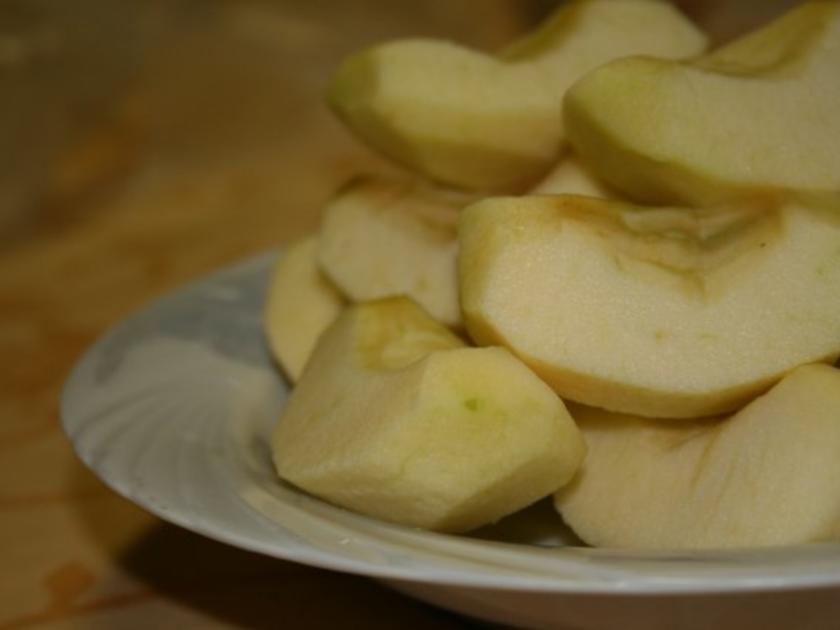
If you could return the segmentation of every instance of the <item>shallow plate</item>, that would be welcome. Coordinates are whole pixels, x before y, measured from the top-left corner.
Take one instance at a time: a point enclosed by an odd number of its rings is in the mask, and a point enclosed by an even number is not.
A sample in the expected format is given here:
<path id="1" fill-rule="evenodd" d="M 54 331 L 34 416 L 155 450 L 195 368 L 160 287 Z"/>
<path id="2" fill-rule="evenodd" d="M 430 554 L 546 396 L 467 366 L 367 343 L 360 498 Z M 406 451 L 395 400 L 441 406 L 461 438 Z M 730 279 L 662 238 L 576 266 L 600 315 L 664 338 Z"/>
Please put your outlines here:
<path id="1" fill-rule="evenodd" d="M 439 535 L 382 523 L 321 502 L 277 480 L 270 461 L 267 437 L 289 391 L 270 359 L 262 333 L 261 314 L 273 253 L 219 273 L 162 300 L 113 329 L 88 352 L 69 377 L 61 404 L 64 427 L 81 459 L 114 490 L 164 519 L 238 547 L 312 565 L 387 579 L 392 586 L 433 602 L 487 619 L 534 627 L 570 623 L 577 627 L 703 627 L 710 613 L 714 620 L 765 617 L 761 627 L 778 627 L 794 618 L 802 628 L 802 600 L 817 624 L 840 615 L 840 544 L 741 552 L 647 553 L 590 549 L 577 546 L 545 503 L 470 537 Z"/>

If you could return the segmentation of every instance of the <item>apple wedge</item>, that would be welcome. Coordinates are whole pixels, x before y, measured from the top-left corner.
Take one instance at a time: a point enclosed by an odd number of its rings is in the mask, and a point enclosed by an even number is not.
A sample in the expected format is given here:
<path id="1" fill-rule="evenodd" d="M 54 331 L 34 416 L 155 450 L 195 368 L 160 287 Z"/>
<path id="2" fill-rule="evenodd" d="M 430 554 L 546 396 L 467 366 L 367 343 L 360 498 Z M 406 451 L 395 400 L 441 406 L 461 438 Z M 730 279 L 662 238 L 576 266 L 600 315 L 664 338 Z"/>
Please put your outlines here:
<path id="1" fill-rule="evenodd" d="M 490 199 L 464 209 L 459 228 L 461 301 L 466 328 L 478 345 L 506 345 L 564 398 L 615 411 L 654 417 L 690 418 L 724 413 L 738 408 L 798 365 L 837 358 L 840 346 L 840 214 L 795 205 L 708 210 L 643 208 L 620 202 L 573 196 Z"/>
<path id="2" fill-rule="evenodd" d="M 695 61 L 680 62 L 640 57 L 615 61 L 592 72 L 573 86 L 565 99 L 564 114 L 570 142 L 606 181 L 635 200 L 650 203 L 683 203 L 701 205 L 790 191 L 812 200 L 838 205 L 840 197 L 840 2 L 809 2 L 797 8 L 767 26 Z"/>
<path id="3" fill-rule="evenodd" d="M 340 294 L 321 274 L 316 262 L 317 240 L 316 236 L 308 236 L 291 245 L 282 253 L 274 267 L 269 287 L 264 318 L 264 328 L 272 354 L 292 383 L 297 380 L 320 335 L 333 321 L 342 309 L 344 304 Z"/>
<path id="4" fill-rule="evenodd" d="M 560 106 L 566 89 L 580 76 L 606 62 L 631 54 L 647 54 L 679 59 L 700 54 L 705 48 L 705 36 L 667 2 L 651 1 L 577 0 L 563 4 L 540 28 L 494 57 L 444 41 L 416 39 L 382 44 L 352 56 L 341 65 L 330 86 L 329 101 L 334 111 L 361 139 L 395 161 L 433 179 L 464 188 L 485 191 L 521 191 L 534 184 L 558 158 L 565 139 Z"/>
<path id="5" fill-rule="evenodd" d="M 727 420 L 678 423 L 624 416 L 589 408 L 571 408 L 574 418 L 578 421 L 589 449 L 586 461 L 573 482 L 557 494 L 554 503 L 566 521 L 585 542 L 598 546 L 671 549 L 754 547 L 799 544 L 840 538 L 840 370 L 823 364 L 797 368 L 772 389 Z"/>
<path id="6" fill-rule="evenodd" d="M 470 348 L 406 297 L 350 306 L 322 337 L 274 431 L 271 448 L 279 476 L 319 497 L 361 513 L 397 523 L 443 531 L 465 531 L 496 520 L 556 491 L 573 476 L 584 455 L 585 447 L 577 429 L 557 395 L 511 354 L 502 348 Z"/>
<path id="7" fill-rule="evenodd" d="M 457 222 L 459 210 L 469 199 L 462 195 L 434 189 L 419 183 L 361 176 L 343 188 L 325 209 L 318 245 L 318 260 L 325 273 L 346 296 L 357 302 L 401 295 L 409 296 L 437 319 L 449 326 L 459 327 L 462 322 L 458 300 L 456 260 L 457 248 Z"/>

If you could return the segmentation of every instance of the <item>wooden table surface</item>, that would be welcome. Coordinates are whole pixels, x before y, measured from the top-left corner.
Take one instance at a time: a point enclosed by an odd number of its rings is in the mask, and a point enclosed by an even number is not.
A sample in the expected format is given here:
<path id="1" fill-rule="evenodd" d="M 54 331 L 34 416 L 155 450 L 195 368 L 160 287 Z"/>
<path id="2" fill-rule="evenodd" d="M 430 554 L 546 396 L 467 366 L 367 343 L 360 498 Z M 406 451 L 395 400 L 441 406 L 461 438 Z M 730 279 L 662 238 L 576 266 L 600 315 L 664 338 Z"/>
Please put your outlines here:
<path id="1" fill-rule="evenodd" d="M 159 294 L 212 269 L 284 243 L 316 227 L 322 203 L 338 185 L 355 172 L 390 168 L 357 144 L 332 118 L 320 99 L 331 70 L 345 54 L 374 41 L 406 35 L 445 36 L 484 48 L 495 48 L 537 18 L 552 2 L 501 0 L 453 0 L 429 3 L 390 3 L 385 0 L 332 1 L 82 0 L 64 3 L 30 0 L 3 0 L 0 11 L 0 301 L 0 501 L 0 628 L 190 628 L 266 627 L 463 628 L 471 623 L 398 595 L 369 580 L 319 570 L 243 552 L 160 521 L 110 492 L 76 460 L 58 425 L 58 398 L 67 372 L 87 346 L 109 326 Z"/>
<path id="2" fill-rule="evenodd" d="M 396 594 L 374 582 L 254 555 L 204 538 L 158 520 L 109 491 L 76 460 L 58 425 L 58 401 L 64 377 L 86 347 L 110 325 L 161 293 L 214 268 L 282 244 L 317 226 L 321 204 L 340 183 L 357 171 L 389 168 L 364 151 L 332 118 L 321 99 L 330 71 L 345 54 L 380 39 L 415 34 L 455 37 L 482 47 L 497 47 L 530 18 L 524 6 L 514 11 L 512 2 L 389 3 L 383 0 L 340 3 L 91 0 L 57 3 L 23 1 L 0 4 L 0 159 L 0 354 L 5 357 L 0 390 L 0 628 L 186 628 L 268 627 L 462 628 L 466 621 Z"/>

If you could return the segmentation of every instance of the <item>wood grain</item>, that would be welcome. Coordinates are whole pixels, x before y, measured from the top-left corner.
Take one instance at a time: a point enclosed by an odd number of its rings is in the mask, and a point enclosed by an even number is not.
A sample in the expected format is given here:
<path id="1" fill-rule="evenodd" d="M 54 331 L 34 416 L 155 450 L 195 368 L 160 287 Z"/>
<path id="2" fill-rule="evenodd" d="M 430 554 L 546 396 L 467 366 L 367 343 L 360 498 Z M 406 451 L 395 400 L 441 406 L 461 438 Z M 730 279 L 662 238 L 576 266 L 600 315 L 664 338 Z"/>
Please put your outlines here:
<path id="1" fill-rule="evenodd" d="M 317 226 L 321 204 L 341 182 L 356 172 L 391 168 L 361 147 L 333 120 L 320 99 L 330 72 L 344 54 L 373 41 L 416 33 L 456 38 L 484 47 L 499 46 L 528 18 L 513 2 L 390 3 L 380 0 L 349 3 L 241 2 L 90 0 L 71 3 L 12 2 L 0 4 L 0 25 L 12 31 L 0 33 L 0 55 L 0 144 L 0 314 L 0 353 L 5 359 L 0 388 L 0 628 L 275 628 L 279 627 L 458 628 L 467 622 L 395 594 L 369 580 L 304 567 L 239 551 L 161 522 L 111 493 L 77 462 L 58 426 L 58 401 L 63 380 L 80 354 L 105 329 L 152 298 L 216 267 L 279 245 Z"/>

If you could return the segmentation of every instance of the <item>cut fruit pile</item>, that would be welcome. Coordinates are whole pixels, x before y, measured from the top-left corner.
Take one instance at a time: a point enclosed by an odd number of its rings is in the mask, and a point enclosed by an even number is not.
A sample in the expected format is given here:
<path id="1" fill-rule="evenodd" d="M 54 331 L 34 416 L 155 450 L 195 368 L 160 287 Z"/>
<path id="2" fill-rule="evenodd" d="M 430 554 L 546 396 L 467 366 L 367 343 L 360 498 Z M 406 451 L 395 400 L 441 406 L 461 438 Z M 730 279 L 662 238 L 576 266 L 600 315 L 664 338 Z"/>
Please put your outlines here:
<path id="1" fill-rule="evenodd" d="M 669 4 L 655 0 L 576 0 L 564 3 L 541 27 L 493 57 L 446 42 L 415 40 L 392 42 L 353 55 L 337 70 L 329 103 L 354 134 L 411 172 L 405 181 L 364 174 L 341 189 L 327 205 L 320 231 L 290 247 L 278 261 L 269 291 L 265 322 L 269 346 L 294 388 L 271 440 L 279 477 L 334 504 L 395 523 L 447 532 L 468 532 L 552 495 L 559 514 L 586 543 L 601 546 L 674 549 L 767 546 L 840 539 L 840 370 L 832 366 L 840 352 L 840 3 L 808 2 L 752 34 L 707 53 L 704 36 Z"/>

